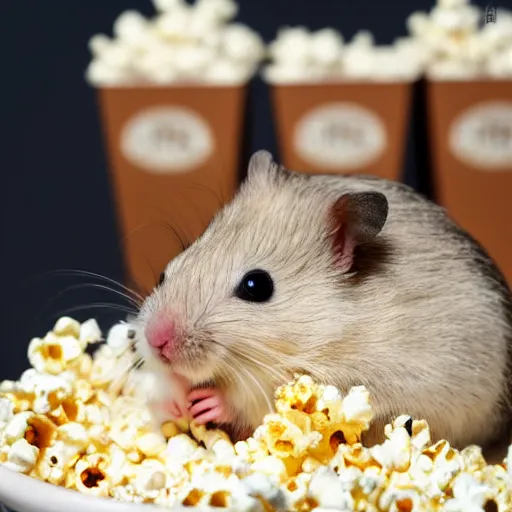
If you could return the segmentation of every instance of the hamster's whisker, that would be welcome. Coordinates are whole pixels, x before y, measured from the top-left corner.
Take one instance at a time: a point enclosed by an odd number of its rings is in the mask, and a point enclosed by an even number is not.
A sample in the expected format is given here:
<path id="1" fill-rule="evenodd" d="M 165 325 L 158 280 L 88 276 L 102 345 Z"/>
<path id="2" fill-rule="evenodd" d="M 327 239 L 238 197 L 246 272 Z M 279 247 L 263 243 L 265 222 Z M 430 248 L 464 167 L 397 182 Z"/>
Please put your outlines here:
<path id="1" fill-rule="evenodd" d="M 245 349 L 240 347 L 232 348 L 234 347 L 229 347 L 229 349 L 235 356 L 239 355 L 248 360 L 253 362 L 257 365 L 263 367 L 273 374 L 278 377 L 279 380 L 286 379 L 284 380 L 289 380 L 284 371 L 282 373 L 259 358 L 254 357 L 259 354 L 269 363 L 275 360 L 275 354 L 270 351 L 264 351 L 261 346 L 256 349 L 251 346 L 251 352 Z"/>
<path id="2" fill-rule="evenodd" d="M 242 385 L 246 391 L 248 396 L 252 395 L 254 392 L 250 386 L 249 387 L 245 379 L 243 379 L 240 373 L 237 369 L 236 367 L 231 366 L 229 367 L 234 373 L 235 380 L 238 380 Z M 238 364 L 239 367 L 243 367 L 242 366 L 238 361 L 235 361 L 235 364 Z M 234 377 L 230 375 L 230 380 Z M 226 373 L 231 373 L 227 371 L 226 371 Z"/>
<path id="3" fill-rule="evenodd" d="M 235 360 L 241 370 L 246 373 L 256 386 L 257 390 L 260 391 L 262 396 L 266 402 L 270 412 L 274 409 L 265 391 L 261 385 L 255 377 L 250 370 L 243 366 L 240 362 Z M 244 386 L 249 392 L 249 396 L 255 397 L 254 398 L 257 403 L 257 393 L 255 393 L 256 389 L 249 387 L 240 374 L 239 376 L 240 380 L 244 385 Z"/>
<path id="4" fill-rule="evenodd" d="M 276 369 L 266 364 L 262 361 L 247 353 L 242 350 L 237 349 L 237 352 L 233 351 L 234 354 L 238 355 L 247 360 L 255 364 L 256 366 L 264 368 L 272 375 L 277 378 L 278 381 L 282 381 L 284 384 L 288 379 L 285 373 L 281 373 Z"/>
<path id="5" fill-rule="evenodd" d="M 169 221 L 163 220 L 155 221 L 155 224 L 159 225 L 165 228 L 173 234 L 178 240 L 180 244 L 182 251 L 185 251 L 191 244 L 184 232 L 175 225 L 170 223 Z"/>
<path id="6" fill-rule="evenodd" d="M 142 302 L 144 298 L 134 290 L 113 279 L 95 272 L 88 271 L 77 269 L 64 269 L 62 270 L 58 270 L 47 272 L 47 274 L 52 275 L 74 276 L 77 277 L 88 277 L 104 281 L 116 286 L 138 299 Z"/>
<path id="7" fill-rule="evenodd" d="M 117 290 L 108 286 L 96 283 L 84 283 L 67 287 L 56 295 L 50 302 L 50 305 L 57 300 L 61 296 L 71 291 L 86 288 L 93 288 L 97 289 L 111 292 L 127 300 L 130 304 L 136 308 L 140 308 L 140 304 L 134 299 L 127 294 L 119 290 Z"/>
<path id="8" fill-rule="evenodd" d="M 136 358 L 130 366 L 129 365 L 128 372 L 130 372 L 135 371 L 141 369 L 144 364 L 145 364 L 145 360 L 144 357 L 140 357 Z"/>
<path id="9" fill-rule="evenodd" d="M 213 289 L 203 311 L 199 317 L 198 317 L 194 323 L 194 328 L 197 328 L 197 324 L 199 323 L 206 313 L 206 312 L 208 309 L 212 299 L 214 295 L 214 291 Z"/>
<path id="10" fill-rule="evenodd" d="M 205 327 L 203 328 L 207 329 L 212 326 L 218 327 L 219 326 L 227 325 L 235 323 L 239 323 L 241 321 L 238 319 L 234 319 L 232 320 L 225 320 L 209 322 L 203 326 Z"/>
<path id="11" fill-rule="evenodd" d="M 242 367 L 245 372 L 249 376 L 260 391 L 268 407 L 268 411 L 269 413 L 273 411 L 273 406 L 267 394 L 258 380 L 254 376 L 250 370 L 244 367 Z"/>
<path id="12" fill-rule="evenodd" d="M 217 193 L 211 188 L 203 184 L 198 182 L 193 183 L 197 186 L 193 187 L 193 186 L 186 187 L 190 190 L 196 191 L 199 190 L 205 190 L 210 193 L 211 193 L 214 198 L 218 204 L 219 208 L 223 208 L 222 207 L 225 203 L 225 201 L 223 197 Z"/>
<path id="13" fill-rule="evenodd" d="M 62 310 L 57 313 L 57 316 L 65 315 L 73 312 L 82 311 L 89 309 L 110 309 L 120 311 L 129 314 L 134 314 L 134 311 L 127 307 L 122 305 L 105 302 L 98 302 L 100 303 L 95 303 L 73 307 Z"/>

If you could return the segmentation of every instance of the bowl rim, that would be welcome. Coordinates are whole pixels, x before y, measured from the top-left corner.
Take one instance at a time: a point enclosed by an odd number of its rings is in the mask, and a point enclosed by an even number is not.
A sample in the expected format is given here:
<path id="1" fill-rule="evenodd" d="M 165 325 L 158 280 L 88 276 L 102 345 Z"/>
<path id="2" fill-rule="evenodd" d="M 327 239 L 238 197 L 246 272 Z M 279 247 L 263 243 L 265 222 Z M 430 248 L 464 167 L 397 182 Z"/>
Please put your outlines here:
<path id="1" fill-rule="evenodd" d="M 99 512 L 145 512 L 160 512 L 164 509 L 173 512 L 185 512 L 191 509 L 180 506 L 171 508 L 150 504 L 136 504 L 103 497 L 90 496 L 79 492 L 54 485 L 4 467 L 0 463 L 0 503 L 17 512 L 22 512 L 40 510 L 46 512 L 62 512 L 63 508 L 68 508 L 76 512 L 88 512 L 92 510 Z"/>

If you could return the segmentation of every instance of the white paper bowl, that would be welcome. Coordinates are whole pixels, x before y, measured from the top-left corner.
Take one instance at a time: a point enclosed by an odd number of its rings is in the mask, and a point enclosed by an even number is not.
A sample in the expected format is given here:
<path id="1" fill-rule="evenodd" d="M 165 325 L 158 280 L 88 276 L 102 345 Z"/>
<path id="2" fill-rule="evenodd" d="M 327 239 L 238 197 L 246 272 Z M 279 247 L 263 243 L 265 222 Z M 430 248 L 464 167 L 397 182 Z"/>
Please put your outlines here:
<path id="1" fill-rule="evenodd" d="M 10 508 L 16 512 L 62 512 L 68 510 L 74 512 L 153 512 L 165 510 L 176 512 L 183 512 L 190 511 L 190 507 L 163 508 L 151 505 L 139 505 L 117 501 L 112 499 L 100 498 L 85 495 L 80 493 L 43 482 L 0 466 L 0 503 Z"/>

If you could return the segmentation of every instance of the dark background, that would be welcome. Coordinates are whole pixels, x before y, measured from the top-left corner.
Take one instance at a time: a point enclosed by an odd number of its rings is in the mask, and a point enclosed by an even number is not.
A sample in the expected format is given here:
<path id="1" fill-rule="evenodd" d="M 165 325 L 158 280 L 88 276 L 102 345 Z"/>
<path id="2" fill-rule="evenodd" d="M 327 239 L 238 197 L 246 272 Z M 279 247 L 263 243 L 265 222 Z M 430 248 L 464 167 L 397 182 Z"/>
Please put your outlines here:
<path id="1" fill-rule="evenodd" d="M 118 242 L 107 168 L 94 91 L 85 83 L 84 72 L 90 58 L 87 46 L 88 38 L 98 32 L 110 34 L 113 21 L 124 9 L 136 9 L 148 16 L 154 12 L 149 0 L 0 0 L 1 73 L 0 118 L 0 159 L 2 182 L 1 281 L 0 379 L 17 377 L 27 367 L 26 348 L 31 337 L 44 334 L 61 314 L 68 313 L 80 319 L 96 316 L 105 330 L 116 320 L 124 317 L 124 313 L 113 307 L 92 306 L 99 302 L 124 303 L 112 293 L 106 295 L 87 288 L 76 288 L 81 283 L 93 282 L 86 278 L 77 279 L 51 272 L 68 269 L 80 269 L 98 273 L 117 280 L 122 279 L 121 253 Z M 396 37 L 405 35 L 405 18 L 414 10 L 430 10 L 434 2 L 425 0 L 361 1 L 325 0 L 239 0 L 240 10 L 238 19 L 260 32 L 267 41 L 275 37 L 278 26 L 306 24 L 311 30 L 331 26 L 340 30 L 345 38 L 350 38 L 359 28 L 373 31 L 378 43 L 390 43 Z M 266 147 L 278 156 L 267 93 L 261 81 L 257 79 L 252 83 L 247 128 L 247 144 L 242 161 L 246 161 L 249 151 Z M 404 168 L 404 180 L 422 189 L 422 176 L 426 160 L 411 130 Z M 424 125 L 423 115 L 417 111 L 411 127 L 421 129 Z M 512 8 L 512 0 L 502 0 L 499 5 Z M 75 288 L 59 296 L 69 287 Z"/>

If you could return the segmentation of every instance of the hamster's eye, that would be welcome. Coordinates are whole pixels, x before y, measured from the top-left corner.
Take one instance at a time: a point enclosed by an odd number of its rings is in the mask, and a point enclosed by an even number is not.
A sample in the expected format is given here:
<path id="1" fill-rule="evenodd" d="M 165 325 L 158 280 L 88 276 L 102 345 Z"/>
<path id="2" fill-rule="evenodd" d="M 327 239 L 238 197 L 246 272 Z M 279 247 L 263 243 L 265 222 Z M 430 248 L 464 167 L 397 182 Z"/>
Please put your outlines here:
<path id="1" fill-rule="evenodd" d="M 157 286 L 161 286 L 165 280 L 165 272 L 162 272 L 159 277 L 159 280 Z"/>
<path id="2" fill-rule="evenodd" d="M 274 290 L 274 285 L 271 276 L 266 272 L 262 270 L 252 270 L 245 275 L 237 287 L 235 294 L 239 299 L 250 302 L 262 303 L 267 301 L 272 297 Z"/>

